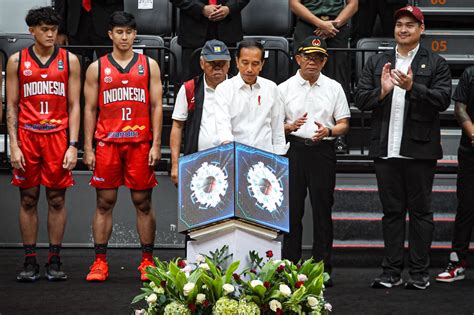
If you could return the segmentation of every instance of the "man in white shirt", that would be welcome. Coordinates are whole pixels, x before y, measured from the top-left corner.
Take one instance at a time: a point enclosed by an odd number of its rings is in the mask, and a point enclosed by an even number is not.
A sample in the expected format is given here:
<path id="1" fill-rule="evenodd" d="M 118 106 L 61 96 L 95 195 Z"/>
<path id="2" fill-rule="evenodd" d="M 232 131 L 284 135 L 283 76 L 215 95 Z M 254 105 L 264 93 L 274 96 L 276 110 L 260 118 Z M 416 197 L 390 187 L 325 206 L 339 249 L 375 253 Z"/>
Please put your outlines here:
<path id="1" fill-rule="evenodd" d="M 185 134 L 184 139 L 184 153 L 185 155 L 211 148 L 218 144 L 214 111 L 215 91 L 216 87 L 226 79 L 230 64 L 230 56 L 228 48 L 223 42 L 216 40 L 209 40 L 204 45 L 201 53 L 200 64 L 203 74 L 193 79 L 186 82 L 180 89 L 177 96 L 174 110 L 172 115 L 173 123 L 170 137 L 171 157 L 172 162 L 171 175 L 172 182 L 177 185 L 178 181 L 178 160 L 180 153 L 183 130 Z"/>
<path id="2" fill-rule="evenodd" d="M 285 235 L 283 245 L 283 257 L 297 263 L 301 258 L 302 232 L 302 220 L 304 213 L 305 200 L 308 188 L 313 212 L 313 242 L 312 255 L 315 260 L 324 260 L 326 272 L 331 273 L 331 256 L 333 237 L 333 226 L 331 216 L 335 183 L 335 172 L 336 158 L 334 146 L 334 137 L 346 134 L 349 129 L 350 110 L 341 84 L 321 73 L 328 59 L 326 44 L 322 38 L 313 35 L 306 38 L 297 50 L 295 58 L 300 68 L 295 75 L 279 85 L 280 94 L 282 98 L 285 114 L 285 132 L 291 144 L 287 154 L 289 162 L 290 233 Z M 332 279 L 326 281 L 327 286 L 332 286 Z"/>
<path id="3" fill-rule="evenodd" d="M 282 106 L 277 86 L 274 82 L 258 76 L 264 64 L 264 49 L 261 43 L 254 40 L 244 40 L 238 44 L 236 61 L 239 74 L 219 85 L 216 90 L 215 110 L 217 134 L 220 144 L 236 141 L 266 151 L 282 155 L 286 153 L 287 149 L 284 133 L 284 127 L 283 122 L 284 118 Z"/>

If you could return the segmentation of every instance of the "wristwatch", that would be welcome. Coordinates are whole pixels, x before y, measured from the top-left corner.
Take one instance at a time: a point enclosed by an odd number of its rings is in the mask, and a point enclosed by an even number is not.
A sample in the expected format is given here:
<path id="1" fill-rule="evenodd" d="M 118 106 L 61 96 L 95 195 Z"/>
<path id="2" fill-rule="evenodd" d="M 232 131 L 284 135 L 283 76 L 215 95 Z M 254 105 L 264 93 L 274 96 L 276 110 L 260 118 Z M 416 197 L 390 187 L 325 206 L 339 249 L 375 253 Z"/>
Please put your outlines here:
<path id="1" fill-rule="evenodd" d="M 69 146 L 73 147 L 78 148 L 78 141 L 69 141 Z"/>
<path id="2" fill-rule="evenodd" d="M 328 130 L 328 137 L 331 137 L 332 135 L 332 129 L 330 127 L 326 127 Z"/>

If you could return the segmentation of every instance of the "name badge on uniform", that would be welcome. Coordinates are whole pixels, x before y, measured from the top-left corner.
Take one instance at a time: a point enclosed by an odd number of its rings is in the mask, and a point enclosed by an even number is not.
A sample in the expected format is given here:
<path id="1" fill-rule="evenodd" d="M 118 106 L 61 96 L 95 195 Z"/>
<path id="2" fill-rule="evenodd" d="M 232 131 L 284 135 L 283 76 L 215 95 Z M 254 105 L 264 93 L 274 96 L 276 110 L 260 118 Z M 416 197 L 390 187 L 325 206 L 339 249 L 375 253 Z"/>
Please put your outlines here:
<path id="1" fill-rule="evenodd" d="M 138 65 L 138 74 L 140 75 L 144 75 L 144 69 L 143 65 L 139 64 L 141 65 Z"/>

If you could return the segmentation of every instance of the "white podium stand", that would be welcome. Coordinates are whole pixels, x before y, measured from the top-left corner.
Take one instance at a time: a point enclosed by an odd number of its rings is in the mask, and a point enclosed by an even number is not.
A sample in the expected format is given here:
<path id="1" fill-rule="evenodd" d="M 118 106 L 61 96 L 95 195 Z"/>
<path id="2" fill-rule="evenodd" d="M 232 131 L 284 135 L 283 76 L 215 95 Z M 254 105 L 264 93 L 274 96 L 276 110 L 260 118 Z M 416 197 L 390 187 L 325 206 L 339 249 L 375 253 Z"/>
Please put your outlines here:
<path id="1" fill-rule="evenodd" d="M 233 254 L 231 261 L 235 261 L 239 260 L 240 264 L 237 272 L 241 272 L 245 268 L 249 267 L 249 251 L 253 250 L 259 253 L 260 257 L 266 257 L 266 252 L 270 249 L 273 253 L 273 259 L 281 260 L 281 243 L 275 240 L 278 236 L 278 232 L 250 224 L 237 220 L 229 220 L 188 233 L 194 241 L 188 241 L 187 246 L 187 258 L 188 262 L 195 262 L 198 254 L 209 254 L 210 251 L 214 251 L 221 248 L 225 245 L 229 245 L 229 253 Z"/>

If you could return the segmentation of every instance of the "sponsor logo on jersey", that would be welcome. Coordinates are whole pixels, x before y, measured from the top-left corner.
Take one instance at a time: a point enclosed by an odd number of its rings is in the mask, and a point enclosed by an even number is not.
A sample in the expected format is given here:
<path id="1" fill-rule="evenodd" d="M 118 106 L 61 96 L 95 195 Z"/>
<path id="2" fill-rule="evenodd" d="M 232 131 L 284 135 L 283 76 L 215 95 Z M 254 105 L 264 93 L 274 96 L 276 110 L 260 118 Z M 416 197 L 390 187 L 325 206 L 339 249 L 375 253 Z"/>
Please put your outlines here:
<path id="1" fill-rule="evenodd" d="M 127 85 L 129 81 L 127 80 L 122 80 L 122 82 L 121 80 L 122 84 L 126 85 L 126 83 Z"/>
<path id="2" fill-rule="evenodd" d="M 60 71 L 64 70 L 64 64 L 63 60 L 59 60 L 58 63 L 58 70 Z"/>
<path id="3" fill-rule="evenodd" d="M 107 83 L 111 83 L 113 80 L 114 79 L 110 76 L 105 76 L 104 78 L 104 82 Z"/>
<path id="4" fill-rule="evenodd" d="M 124 101 L 133 101 L 145 103 L 145 90 L 140 88 L 126 87 L 119 87 L 121 88 L 116 88 L 104 91 L 103 94 L 104 105 L 115 102 Z"/>
<path id="5" fill-rule="evenodd" d="M 135 125 L 133 126 L 124 126 L 126 127 L 122 128 L 122 131 L 130 131 L 128 130 L 136 131 L 137 129 L 142 130 L 143 130 L 147 127 L 143 125 L 141 126 Z"/>
<path id="6" fill-rule="evenodd" d="M 135 131 L 127 131 L 125 132 L 110 132 L 107 134 L 107 138 L 112 138 L 116 139 L 123 138 L 136 138 L 139 136 L 139 132 Z"/>
<path id="7" fill-rule="evenodd" d="M 103 182 L 105 181 L 105 179 L 100 177 L 94 176 L 93 175 L 93 179 L 94 181 Z"/>
<path id="8" fill-rule="evenodd" d="M 41 74 L 39 75 L 43 78 L 47 78 L 48 74 Z"/>
<path id="9" fill-rule="evenodd" d="M 138 67 L 138 74 L 140 75 L 144 75 L 144 68 L 142 64 L 139 64 Z"/>
<path id="10" fill-rule="evenodd" d="M 40 124 L 26 124 L 25 123 L 24 128 L 34 130 L 48 131 L 49 130 L 55 129 L 58 127 L 57 125 L 47 124 L 46 123 L 42 125 Z"/>
<path id="11" fill-rule="evenodd" d="M 32 74 L 32 70 L 28 69 L 27 69 L 23 71 L 23 75 L 26 76 L 31 76 Z"/>
<path id="12" fill-rule="evenodd" d="M 65 85 L 63 82 L 53 81 L 36 81 L 32 82 L 24 83 L 23 88 L 24 93 L 23 97 L 26 97 L 38 95 L 50 95 L 65 96 Z"/>
<path id="13" fill-rule="evenodd" d="M 24 181 L 25 179 L 26 178 L 18 175 L 14 175 L 15 179 L 19 180 L 20 181 Z"/>

